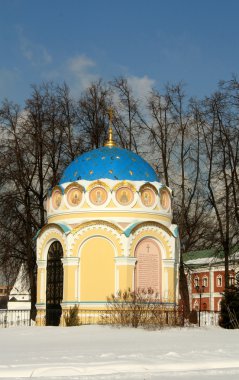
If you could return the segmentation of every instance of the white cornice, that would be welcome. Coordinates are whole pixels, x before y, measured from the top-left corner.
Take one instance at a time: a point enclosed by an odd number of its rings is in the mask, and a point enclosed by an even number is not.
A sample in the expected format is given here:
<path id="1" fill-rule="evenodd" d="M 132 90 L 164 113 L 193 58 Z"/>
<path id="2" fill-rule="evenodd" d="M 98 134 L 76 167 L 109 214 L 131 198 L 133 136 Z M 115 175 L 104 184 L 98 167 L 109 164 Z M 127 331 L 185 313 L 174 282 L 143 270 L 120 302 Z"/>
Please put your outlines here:
<path id="1" fill-rule="evenodd" d="M 135 266 L 136 261 L 137 263 L 137 258 L 131 257 L 115 257 L 115 259 L 114 260 L 117 266 L 121 266 L 125 265 L 130 266 Z"/>

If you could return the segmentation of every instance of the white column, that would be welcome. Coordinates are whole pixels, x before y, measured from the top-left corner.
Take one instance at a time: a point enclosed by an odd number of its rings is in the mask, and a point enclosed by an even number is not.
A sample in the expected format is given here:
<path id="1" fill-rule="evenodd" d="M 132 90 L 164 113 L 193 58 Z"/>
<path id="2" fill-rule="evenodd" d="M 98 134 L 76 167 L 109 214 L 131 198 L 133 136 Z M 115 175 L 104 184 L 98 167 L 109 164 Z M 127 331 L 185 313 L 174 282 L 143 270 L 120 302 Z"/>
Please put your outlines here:
<path id="1" fill-rule="evenodd" d="M 115 257 L 114 262 L 115 260 L 115 291 L 116 293 L 119 289 L 119 281 L 120 283 L 119 274 L 119 269 L 118 271 L 119 266 L 131 266 L 135 267 L 136 261 L 137 263 L 137 258 L 133 257 L 129 257 L 122 256 L 118 257 Z M 134 289 L 134 271 L 133 269 L 132 278 L 130 289 Z"/>
<path id="2" fill-rule="evenodd" d="M 47 261 L 45 260 L 37 260 L 37 264 L 38 270 L 37 279 L 39 295 L 38 303 L 45 303 L 46 301 L 46 273 Z"/>
<path id="3" fill-rule="evenodd" d="M 213 311 L 214 309 L 214 272 L 212 268 L 213 267 L 209 267 L 209 278 L 210 294 L 209 292 L 210 296 L 210 310 Z"/>

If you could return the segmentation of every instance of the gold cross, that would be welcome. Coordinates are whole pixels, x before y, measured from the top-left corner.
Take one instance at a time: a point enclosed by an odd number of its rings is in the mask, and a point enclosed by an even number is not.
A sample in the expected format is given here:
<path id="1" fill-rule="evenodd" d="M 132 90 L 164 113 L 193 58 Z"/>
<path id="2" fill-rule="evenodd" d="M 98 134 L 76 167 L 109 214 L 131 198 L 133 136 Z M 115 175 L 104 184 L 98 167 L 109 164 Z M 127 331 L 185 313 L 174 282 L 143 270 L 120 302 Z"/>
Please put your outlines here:
<path id="1" fill-rule="evenodd" d="M 116 145 L 113 139 L 112 123 L 113 117 L 113 109 L 111 108 L 110 107 L 107 113 L 109 116 L 109 132 L 108 141 L 103 145 L 111 148 L 114 146 L 116 146 Z"/>
<path id="2" fill-rule="evenodd" d="M 107 112 L 109 116 L 109 120 L 110 124 L 112 124 L 113 118 L 114 113 L 113 108 L 109 108 L 108 112 Z"/>

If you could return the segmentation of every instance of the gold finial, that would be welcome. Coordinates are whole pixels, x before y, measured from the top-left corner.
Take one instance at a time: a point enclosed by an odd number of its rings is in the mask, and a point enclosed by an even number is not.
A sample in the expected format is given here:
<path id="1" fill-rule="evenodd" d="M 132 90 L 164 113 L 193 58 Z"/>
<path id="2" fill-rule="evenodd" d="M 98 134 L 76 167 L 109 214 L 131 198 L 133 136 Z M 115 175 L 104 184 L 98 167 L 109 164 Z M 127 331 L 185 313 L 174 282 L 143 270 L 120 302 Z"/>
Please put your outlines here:
<path id="1" fill-rule="evenodd" d="M 113 119 L 113 110 L 111 107 L 108 112 L 107 112 L 109 116 L 109 131 L 108 140 L 104 145 L 104 146 L 111 147 L 116 146 L 116 145 L 113 139 L 112 121 Z"/>

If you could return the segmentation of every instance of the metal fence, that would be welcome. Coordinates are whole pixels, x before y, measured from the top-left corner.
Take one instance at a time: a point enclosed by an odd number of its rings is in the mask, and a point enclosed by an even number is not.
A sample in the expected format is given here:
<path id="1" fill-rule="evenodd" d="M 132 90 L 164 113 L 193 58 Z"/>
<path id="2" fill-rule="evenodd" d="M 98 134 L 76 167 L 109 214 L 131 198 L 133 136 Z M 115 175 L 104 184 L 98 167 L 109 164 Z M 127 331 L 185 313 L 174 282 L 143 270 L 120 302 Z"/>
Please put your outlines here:
<path id="1" fill-rule="evenodd" d="M 163 325 L 172 326 L 174 325 L 183 326 L 183 313 L 177 309 L 165 310 L 163 309 L 152 312 L 142 310 L 140 311 L 119 310 L 99 309 L 92 310 L 88 309 L 78 309 L 77 314 L 79 325 L 97 324 L 106 325 L 132 325 L 132 322 L 135 323 L 139 322 L 139 325 Z M 63 309 L 59 319 L 59 310 L 50 309 L 46 310 L 42 309 L 43 310 L 38 310 L 36 322 L 38 326 L 53 325 L 58 325 L 65 326 L 69 323 L 66 322 L 67 317 L 69 317 L 71 310 Z"/>
<path id="2" fill-rule="evenodd" d="M 204 310 L 200 312 L 200 325 L 203 326 L 218 326 L 219 322 L 220 311 L 208 311 Z M 199 311 L 197 312 L 198 316 L 198 321 L 199 319 Z"/>
<path id="3" fill-rule="evenodd" d="M 26 326 L 31 326 L 30 310 L 14 310 L 0 309 L 0 327 L 5 328 L 9 327 Z"/>
<path id="4" fill-rule="evenodd" d="M 106 325 L 119 324 L 124 320 L 127 319 L 132 321 L 133 316 L 126 315 L 128 311 L 117 311 L 106 309 L 97 309 L 93 310 L 85 309 L 79 309 L 78 312 L 79 324 L 85 325 L 90 324 L 102 324 Z M 30 310 L 14 310 L 0 309 L 0 328 L 24 326 L 30 326 L 36 323 L 30 319 Z M 184 326 L 184 317 L 182 312 L 176 309 L 171 310 L 159 310 L 154 316 L 152 324 L 154 323 L 159 325 L 176 326 Z M 46 318 L 46 310 L 38 310 L 37 317 L 37 326 L 56 325 L 66 326 L 66 321 L 65 317 L 69 314 L 69 310 L 63 310 L 60 316 L 59 314 L 59 310 L 48 310 L 48 318 Z M 218 324 L 220 312 L 211 311 L 200 311 L 200 326 L 217 326 Z M 198 318 L 199 316 L 199 312 L 197 312 Z M 57 320 L 57 324 L 53 322 Z"/>

